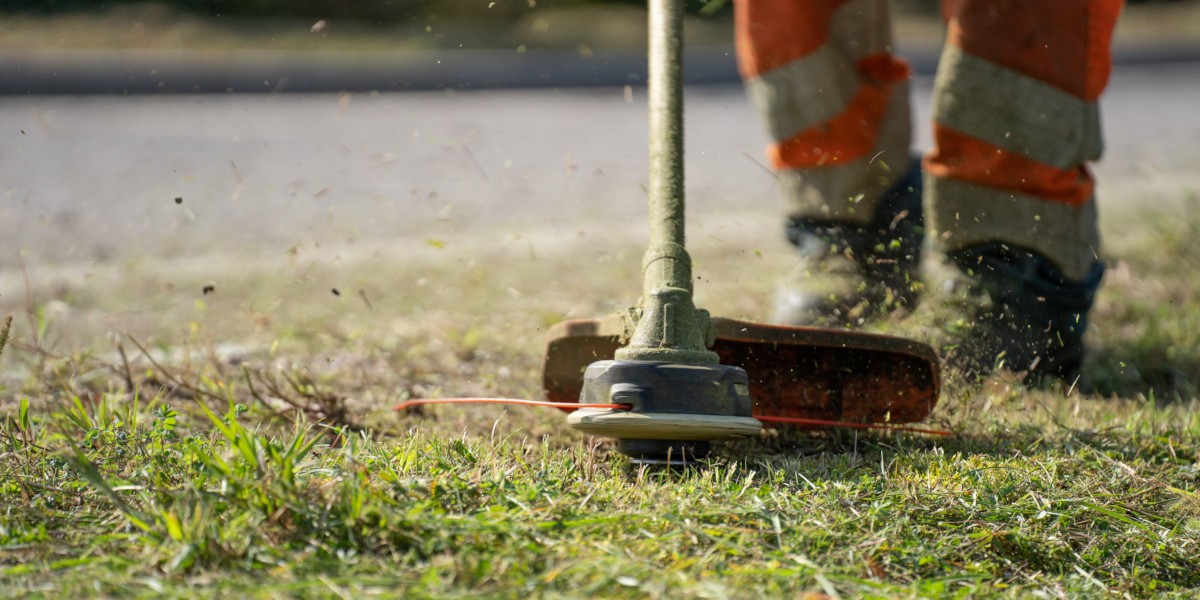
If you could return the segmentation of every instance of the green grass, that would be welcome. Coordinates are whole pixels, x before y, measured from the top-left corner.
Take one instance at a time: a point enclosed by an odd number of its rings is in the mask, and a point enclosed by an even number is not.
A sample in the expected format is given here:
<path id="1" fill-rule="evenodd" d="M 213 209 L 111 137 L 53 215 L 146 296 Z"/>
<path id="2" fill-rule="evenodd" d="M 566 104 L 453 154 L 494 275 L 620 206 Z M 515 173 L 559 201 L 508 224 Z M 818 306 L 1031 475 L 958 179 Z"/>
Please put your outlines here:
<path id="1" fill-rule="evenodd" d="M 201 294 L 208 277 L 141 262 L 96 267 L 87 290 L 68 287 L 31 265 L 28 305 L 0 305 L 17 314 L 0 376 L 0 588 L 8 595 L 547 597 L 863 597 L 1194 596 L 1200 592 L 1200 344 L 1200 282 L 1181 270 L 1200 263 L 1200 216 L 1150 219 L 1135 235 L 1111 236 L 1110 272 L 1094 314 L 1093 357 L 1078 385 L 1027 389 L 1008 374 L 974 385 L 950 380 L 931 423 L 958 432 L 952 439 L 886 434 L 772 432 L 762 439 L 723 446 L 705 467 L 679 473 L 636 468 L 604 443 L 568 429 L 561 413 L 521 408 L 431 407 L 414 414 L 393 415 L 389 404 L 411 397 L 474 395 L 536 397 L 543 329 L 565 315 L 601 314 L 633 299 L 638 252 L 615 251 L 600 258 L 589 278 L 559 279 L 595 254 L 593 245 L 537 251 L 539 241 L 473 249 L 455 238 L 413 253 L 383 277 L 373 247 L 328 263 L 308 260 L 305 251 L 229 269 L 212 294 Z M 696 239 L 703 305 L 722 315 L 760 318 L 785 257 L 722 234 L 718 242 Z M 110 316 L 133 305 L 165 308 Z M 748 248 L 735 261 L 728 247 Z"/>
<path id="2" fill-rule="evenodd" d="M 553 420 L 517 411 L 488 425 L 476 414 L 459 434 L 450 410 L 394 435 L 355 434 L 300 424 L 263 431 L 234 404 L 225 415 L 188 421 L 163 402 L 80 400 L 43 418 L 15 417 L 3 429 L 6 462 L 0 482 L 9 509 L 0 521 L 7 589 L 53 593 L 306 594 L 504 595 L 731 596 L 792 595 L 807 589 L 854 596 L 942 596 L 1047 592 L 1068 594 L 1194 592 L 1200 585 L 1195 557 L 1200 530 L 1196 445 L 1200 416 L 1183 406 L 1129 408 L 1116 401 L 1079 400 L 1045 407 L 1013 393 L 989 399 L 988 414 L 1035 413 L 1037 417 L 1007 424 L 987 417 L 962 438 L 943 442 L 890 436 L 813 435 L 729 448 L 708 467 L 683 474 L 635 469 L 602 446 L 567 435 L 530 436 L 529 422 L 553 431 Z"/>

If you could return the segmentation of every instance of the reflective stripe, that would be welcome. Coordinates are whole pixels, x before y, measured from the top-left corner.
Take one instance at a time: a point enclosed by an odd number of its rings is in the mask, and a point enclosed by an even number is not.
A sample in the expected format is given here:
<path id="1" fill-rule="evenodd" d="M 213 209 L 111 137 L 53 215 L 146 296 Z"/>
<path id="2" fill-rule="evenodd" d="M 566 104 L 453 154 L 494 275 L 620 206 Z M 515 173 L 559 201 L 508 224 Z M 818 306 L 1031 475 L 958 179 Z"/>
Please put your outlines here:
<path id="1" fill-rule="evenodd" d="M 945 46 L 934 87 L 933 115 L 936 122 L 1006 150 L 1061 169 L 1071 168 L 1099 155 L 1101 144 L 1098 106 L 1031 77 L 966 53 L 957 47 Z"/>
<path id="2" fill-rule="evenodd" d="M 891 27 L 887 0 L 738 0 L 735 4 L 735 39 L 739 68 L 744 78 L 749 79 L 807 56 L 828 43 L 833 45 L 850 63 L 869 55 L 892 51 Z"/>
<path id="3" fill-rule="evenodd" d="M 810 0 L 803 2 L 788 0 L 781 6 L 774 0 L 742 0 L 738 6 L 738 52 L 749 97 L 765 120 L 771 140 L 780 142 L 843 112 L 858 92 L 862 75 L 856 67 L 863 60 L 890 52 L 892 44 L 887 0 Z"/>
<path id="4" fill-rule="evenodd" d="M 907 79 L 911 76 L 907 63 L 891 55 L 892 38 L 887 0 L 736 0 L 735 29 L 739 64 L 751 100 L 765 120 L 772 143 L 767 152 L 780 176 L 792 216 L 835 219 L 863 223 L 871 221 L 881 194 L 903 175 L 909 163 L 910 126 Z"/>
<path id="5" fill-rule="evenodd" d="M 864 80 L 844 111 L 835 117 L 806 129 L 779 143 L 773 144 L 767 151 L 775 168 L 798 168 L 830 165 L 855 159 L 868 154 L 875 148 L 885 114 L 894 95 L 907 95 L 907 81 L 909 72 L 907 64 L 889 55 L 877 55 L 859 61 L 858 69 L 864 76 Z"/>
<path id="6" fill-rule="evenodd" d="M 908 164 L 906 159 L 887 164 L 889 171 L 876 162 L 872 163 L 869 157 L 863 157 L 849 162 L 827 167 L 785 170 L 779 173 L 787 204 L 788 217 L 865 224 L 872 222 L 879 198 L 904 174 L 904 169 Z"/>
<path id="7" fill-rule="evenodd" d="M 735 39 L 739 68 L 744 78 L 750 78 L 806 56 L 827 43 L 832 43 L 852 61 L 869 55 L 892 51 L 892 34 L 888 0 L 736 0 L 735 5 Z"/>
<path id="8" fill-rule="evenodd" d="M 950 22 L 949 33 L 935 85 L 934 109 L 936 150 L 926 159 L 926 216 L 934 249 L 950 251 L 978 243 L 1000 241 L 1044 254 L 1070 278 L 1080 280 L 1088 275 L 1100 246 L 1092 179 L 1085 165 L 1103 151 L 1096 101 L 1110 70 L 1109 42 L 1121 0 L 1012 0 L 954 0 L 943 3 Z"/>
<path id="9" fill-rule="evenodd" d="M 735 4 L 735 41 L 739 67 L 743 77 L 747 79 L 805 56 L 824 45 L 829 35 L 829 24 L 834 14 L 847 0 L 738 0 Z"/>
<path id="10" fill-rule="evenodd" d="M 1111 36 L 1124 0 L 1008 0 L 1002 3 L 991 0 L 957 0 L 945 8 L 949 21 L 947 43 L 968 53 L 1042 81 L 1084 100 L 1095 100 L 1103 89 L 1111 69 Z"/>
<path id="11" fill-rule="evenodd" d="M 911 131 L 907 85 L 902 83 L 894 88 L 879 130 L 875 145 L 869 154 L 846 161 L 816 167 L 783 169 L 779 173 L 789 216 L 796 218 L 826 219 L 865 224 L 872 220 L 877 206 L 885 191 L 903 176 L 909 165 L 909 147 Z"/>
<path id="12" fill-rule="evenodd" d="M 1000 241 L 1040 253 L 1053 262 L 1069 278 L 1080 281 L 1087 276 L 1096 260 L 1100 245 L 1095 201 L 1089 201 L 1077 207 L 1046 201 L 1040 198 L 955 179 L 938 177 L 926 174 L 926 220 L 930 239 L 936 250 L 946 252 L 983 242 Z"/>
<path id="13" fill-rule="evenodd" d="M 793 61 L 782 67 L 770 70 L 745 82 L 749 97 L 760 113 L 764 116 L 771 139 L 778 142 L 786 140 L 798 133 L 830 119 L 843 112 L 859 90 L 859 77 L 852 64 L 831 46 L 826 45 L 806 57 Z"/>
<path id="14" fill-rule="evenodd" d="M 1085 166 L 1081 164 L 1069 169 L 1061 169 L 1034 161 L 936 123 L 934 132 L 936 149 L 929 154 L 925 164 L 927 172 L 940 177 L 950 177 L 1040 198 L 1044 200 L 1077 207 L 1088 202 L 1094 192 L 1094 184 Z"/>

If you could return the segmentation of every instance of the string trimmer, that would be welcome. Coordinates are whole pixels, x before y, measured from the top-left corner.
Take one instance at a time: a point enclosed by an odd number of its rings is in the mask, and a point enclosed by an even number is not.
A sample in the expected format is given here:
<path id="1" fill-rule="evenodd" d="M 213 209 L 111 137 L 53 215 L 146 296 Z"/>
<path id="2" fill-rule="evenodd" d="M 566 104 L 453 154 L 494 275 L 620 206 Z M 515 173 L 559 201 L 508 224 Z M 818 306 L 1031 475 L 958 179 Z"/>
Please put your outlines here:
<path id="1" fill-rule="evenodd" d="M 684 462 L 707 455 L 710 441 L 757 435 L 765 422 L 817 425 L 824 421 L 854 424 L 917 422 L 927 417 L 938 398 L 939 368 L 933 349 L 913 341 L 861 332 L 766 325 L 713 317 L 693 305 L 691 260 L 685 249 L 683 163 L 682 0 L 649 0 L 649 247 L 643 259 L 643 292 L 638 306 L 608 319 L 569 321 L 556 325 L 546 351 L 543 379 L 549 401 L 593 406 L 571 412 L 567 421 L 576 429 L 618 440 L 618 449 L 639 462 Z"/>

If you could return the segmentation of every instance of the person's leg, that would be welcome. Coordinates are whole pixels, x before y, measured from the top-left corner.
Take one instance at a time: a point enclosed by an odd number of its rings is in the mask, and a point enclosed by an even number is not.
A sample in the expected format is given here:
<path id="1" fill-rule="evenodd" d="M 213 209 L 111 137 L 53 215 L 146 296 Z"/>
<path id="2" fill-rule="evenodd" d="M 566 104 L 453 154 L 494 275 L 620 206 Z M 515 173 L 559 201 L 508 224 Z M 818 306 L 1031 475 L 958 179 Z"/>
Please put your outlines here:
<path id="1" fill-rule="evenodd" d="M 910 119 L 908 101 L 909 65 L 893 55 L 887 0 L 738 0 L 735 6 L 738 61 L 750 98 L 764 119 L 771 141 L 767 151 L 772 167 L 778 172 L 788 203 L 790 239 L 801 249 L 800 288 L 785 299 L 776 319 L 798 324 L 831 321 L 850 324 L 870 305 L 909 298 L 909 280 L 920 249 L 920 179 L 910 166 Z"/>
<path id="2" fill-rule="evenodd" d="M 933 106 L 935 148 L 926 158 L 926 213 L 932 250 L 951 268 L 935 286 L 967 282 L 957 287 L 988 298 L 987 320 L 988 330 L 971 335 L 961 352 L 967 370 L 986 371 L 1000 357 L 1010 369 L 1069 376 L 1079 365 L 1088 310 L 1102 274 L 1093 179 L 1086 164 L 1099 158 L 1102 147 L 1098 102 L 1111 68 L 1110 43 L 1122 0 L 1010 0 L 942 0 L 949 33 L 935 83 Z"/>

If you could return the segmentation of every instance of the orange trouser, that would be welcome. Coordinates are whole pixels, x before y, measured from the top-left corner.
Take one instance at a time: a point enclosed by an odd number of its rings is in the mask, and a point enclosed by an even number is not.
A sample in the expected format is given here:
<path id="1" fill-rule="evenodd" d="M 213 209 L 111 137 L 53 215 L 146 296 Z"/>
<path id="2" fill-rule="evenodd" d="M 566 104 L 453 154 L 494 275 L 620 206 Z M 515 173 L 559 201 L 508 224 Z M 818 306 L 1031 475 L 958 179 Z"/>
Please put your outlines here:
<path id="1" fill-rule="evenodd" d="M 1086 164 L 1099 158 L 1102 147 L 1097 101 L 1111 70 L 1110 38 L 1124 0 L 941 0 L 949 32 L 935 83 L 933 106 L 935 147 L 925 159 L 927 228 L 935 250 L 950 251 L 980 242 L 998 241 L 1040 252 L 1071 278 L 1083 279 L 1095 261 L 1099 243 L 1094 202 L 1094 183 Z M 738 61 L 751 100 L 764 116 L 772 141 L 767 152 L 784 183 L 794 217 L 862 223 L 871 221 L 878 198 L 902 176 L 909 162 L 908 64 L 893 55 L 887 0 L 738 0 L 735 6 Z"/>

